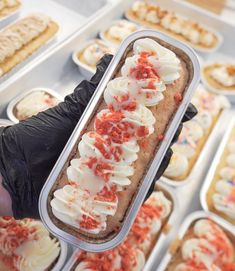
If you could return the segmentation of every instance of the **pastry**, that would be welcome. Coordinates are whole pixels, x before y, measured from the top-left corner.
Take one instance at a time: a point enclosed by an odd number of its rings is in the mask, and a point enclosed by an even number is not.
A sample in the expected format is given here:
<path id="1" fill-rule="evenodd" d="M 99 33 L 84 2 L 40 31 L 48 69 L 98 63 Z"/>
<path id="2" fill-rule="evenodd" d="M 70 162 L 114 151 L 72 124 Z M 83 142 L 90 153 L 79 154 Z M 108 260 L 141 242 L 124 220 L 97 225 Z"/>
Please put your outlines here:
<path id="1" fill-rule="evenodd" d="M 25 60 L 27 58 L 50 39 L 58 30 L 58 25 L 49 17 L 45 15 L 39 14 L 35 14 L 21 19 L 0 31 L 0 76 L 8 72 L 18 64 Z"/>
<path id="2" fill-rule="evenodd" d="M 217 214 L 227 220 L 231 223 L 235 225 L 235 129 L 233 129 L 217 167 L 211 183 L 209 188 L 206 194 L 206 199 L 209 210 Z"/>
<path id="3" fill-rule="evenodd" d="M 214 89 L 218 91 L 235 91 L 235 64 L 212 63 L 204 66 L 202 70 L 202 74 L 203 78 L 206 82 L 207 85 Z"/>
<path id="4" fill-rule="evenodd" d="M 90 41 L 88 45 L 84 48 L 83 49 L 76 52 L 76 56 L 75 57 L 84 65 L 88 67 L 88 69 L 92 69 L 93 72 L 95 72 L 98 61 L 106 54 L 113 54 L 115 53 L 115 49 L 114 49 L 101 40 L 97 39 Z M 76 63 L 79 65 L 76 60 L 75 59 L 75 63 Z"/>
<path id="5" fill-rule="evenodd" d="M 3 17 L 7 17 L 5 16 L 9 15 L 14 12 L 20 8 L 21 4 L 20 0 L 0 0 L 0 20 Z"/>
<path id="6" fill-rule="evenodd" d="M 14 106 L 13 110 L 13 114 L 18 121 L 24 120 L 34 115 L 36 115 L 40 112 L 44 111 L 57 105 L 60 101 L 59 99 L 55 97 L 51 94 L 43 90 L 39 90 L 37 91 L 33 91 L 27 94 Z"/>
<path id="7" fill-rule="evenodd" d="M 172 209 L 172 202 L 168 195 L 163 191 L 154 191 L 146 202 L 142 206 L 128 235 L 121 245 L 113 249 L 103 253 L 89 253 L 83 252 L 78 254 L 76 262 L 70 271 L 83 271 L 87 270 L 92 271 L 116 271 L 117 269 L 120 271 L 138 271 L 142 270 L 149 254 L 150 254 L 153 247 L 156 243 L 159 235 L 167 221 Z"/>
<path id="8" fill-rule="evenodd" d="M 161 142 L 171 120 L 175 113 L 192 78 L 192 62 L 185 53 L 156 38 L 142 38 L 135 41 L 128 47 L 121 62 L 114 73 L 113 79 L 109 81 L 104 92 L 104 100 L 100 101 L 95 117 L 89 122 L 83 135 L 78 141 L 78 152 L 75 147 L 50 192 L 48 199 L 48 213 L 53 222 L 60 228 L 84 240 L 91 242 L 97 242 L 97 240 L 109 240 L 116 235 L 122 224 L 129 207 L 145 174 L 146 170 Z"/>
<path id="9" fill-rule="evenodd" d="M 181 16 L 172 11 L 169 11 L 154 4 L 146 1 L 136 1 L 130 9 L 126 13 L 127 18 L 146 27 L 153 28 L 160 31 L 170 35 L 184 42 L 188 43 L 195 48 L 200 50 L 210 50 L 215 48 L 219 44 L 220 40 L 219 36 L 204 26 L 187 18 Z"/>
<path id="10" fill-rule="evenodd" d="M 201 151 L 207 140 L 222 111 L 229 106 L 228 100 L 223 96 L 219 96 L 206 91 L 201 85 L 196 91 L 192 100 L 192 103 L 197 107 L 198 113 L 196 117 L 188 122 L 184 123 L 182 131 L 176 143 L 172 147 L 174 152 L 171 159 L 169 164 L 165 172 L 164 171 L 164 176 L 172 180 L 177 181 L 181 181 L 186 179 L 189 175 L 199 156 Z"/>
<path id="11" fill-rule="evenodd" d="M 175 252 L 173 252 L 172 258 L 165 271 L 230 271 L 235 270 L 235 236 L 228 232 L 218 225 L 213 221 L 209 219 L 199 219 L 190 226 L 183 238 L 179 243 L 177 248 Z"/>
<path id="12" fill-rule="evenodd" d="M 60 254 L 60 245 L 57 239 L 51 237 L 48 231 L 44 228 L 43 224 L 39 221 L 34 220 L 30 219 L 16 220 L 10 217 L 0 217 L 0 270 L 9 271 L 48 271 L 52 269 L 56 262 Z"/>
<path id="13" fill-rule="evenodd" d="M 105 39 L 107 41 L 115 45 L 119 45 L 127 36 L 138 30 L 138 26 L 135 24 L 126 20 L 118 20 L 120 21 L 115 21 L 109 28 L 102 32 L 101 37 Z"/>

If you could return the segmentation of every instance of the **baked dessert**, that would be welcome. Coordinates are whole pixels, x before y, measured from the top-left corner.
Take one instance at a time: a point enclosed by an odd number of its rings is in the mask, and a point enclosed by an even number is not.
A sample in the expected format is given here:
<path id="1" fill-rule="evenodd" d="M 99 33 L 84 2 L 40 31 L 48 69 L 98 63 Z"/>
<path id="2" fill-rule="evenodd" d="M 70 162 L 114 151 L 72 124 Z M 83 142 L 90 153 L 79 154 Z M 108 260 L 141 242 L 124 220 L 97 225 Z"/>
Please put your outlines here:
<path id="1" fill-rule="evenodd" d="M 204 79 L 209 86 L 216 90 L 221 91 L 235 91 L 235 64 L 215 63 L 211 64 L 209 64 L 204 66 L 202 70 L 203 76 Z"/>
<path id="2" fill-rule="evenodd" d="M 235 226 L 235 129 L 233 129 L 230 136 L 217 167 L 209 188 L 206 194 L 206 199 L 209 210 L 217 214 L 227 220 Z"/>
<path id="3" fill-rule="evenodd" d="M 177 181 L 181 181 L 186 179 L 189 175 L 199 156 L 201 151 L 207 140 L 221 113 L 225 108 L 229 107 L 229 101 L 223 96 L 216 95 L 206 91 L 201 85 L 196 91 L 193 97 L 192 102 L 196 107 L 198 111 L 197 116 L 193 119 L 185 123 L 184 124 L 182 131 L 176 143 L 172 147 L 174 152 L 171 159 L 169 164 L 165 172 L 164 171 L 164 176 L 172 180 Z"/>
<path id="4" fill-rule="evenodd" d="M 57 239 L 51 237 L 48 231 L 44 227 L 40 221 L 32 220 L 33 219 L 16 220 L 10 217 L 0 217 L 0 270 L 9 271 L 48 271 L 52 269 L 58 258 L 60 254 L 60 245 Z"/>
<path id="5" fill-rule="evenodd" d="M 115 49 L 107 45 L 106 43 L 99 39 L 95 39 L 95 40 L 90 41 L 88 45 L 84 48 L 83 49 L 78 51 L 75 55 L 76 59 L 78 60 L 84 65 L 88 67 L 88 69 L 92 69 L 93 72 L 95 72 L 98 61 L 106 54 L 113 54 L 115 53 Z M 75 59 L 75 63 L 76 63 L 79 65 L 76 60 Z"/>
<path id="6" fill-rule="evenodd" d="M 127 36 L 138 30 L 138 26 L 137 25 L 133 23 L 123 19 L 123 20 L 114 21 L 110 27 L 102 32 L 101 34 L 101 38 L 103 38 L 107 41 L 115 45 L 119 45 Z"/>
<path id="7" fill-rule="evenodd" d="M 3 17 L 7 17 L 5 16 L 9 15 L 19 9 L 21 5 L 21 2 L 18 0 L 0 0 L 0 20 Z"/>
<path id="8" fill-rule="evenodd" d="M 0 31 L 0 76 L 8 72 L 18 64 L 22 62 L 55 35 L 59 28 L 57 24 L 49 17 L 45 15 L 41 14 L 35 14 L 26 17 L 17 21 L 9 26 Z"/>
<path id="9" fill-rule="evenodd" d="M 180 240 L 176 249 L 173 253 L 172 258 L 165 271 L 230 271 L 235 270 L 235 236 L 230 233 L 217 224 L 213 220 L 207 219 L 199 219 L 191 225 L 184 236 L 182 240 Z"/>
<path id="10" fill-rule="evenodd" d="M 220 37 L 215 33 L 208 29 L 204 26 L 188 18 L 182 16 L 172 11 L 167 10 L 153 3 L 150 3 L 146 1 L 136 1 L 132 6 L 126 13 L 126 17 L 132 21 L 140 24 L 146 27 L 152 28 L 170 35 L 184 42 L 188 43 L 193 47 L 200 50 L 210 50 L 217 47 L 220 41 Z"/>
<path id="11" fill-rule="evenodd" d="M 60 102 L 60 100 L 49 93 L 45 91 L 41 90 L 42 91 L 38 90 L 39 91 L 33 91 L 29 93 L 16 104 L 13 109 L 13 113 L 16 118 L 21 121 L 26 119 L 30 117 L 55 106 Z"/>
<path id="12" fill-rule="evenodd" d="M 112 79 L 107 85 L 103 97 L 97 105 L 97 109 L 87 125 L 83 135 L 78 140 L 78 151 L 75 146 L 49 194 L 47 203 L 48 213 L 54 224 L 61 229 L 83 240 L 95 243 L 112 239 L 119 231 L 127 213 L 150 164 L 158 149 L 176 111 L 193 76 L 193 68 L 191 60 L 182 50 L 174 47 L 156 38 L 139 38 L 128 46 L 121 61 L 114 72 Z"/>
<path id="13" fill-rule="evenodd" d="M 146 260 L 157 240 L 159 235 L 167 221 L 172 209 L 172 202 L 168 195 L 164 191 L 157 191 L 153 192 L 147 201 L 143 204 L 127 237 L 118 247 L 103 253 L 88 253 L 86 252 L 78 253 L 76 262 L 70 271 L 83 271 L 87 270 L 92 271 L 134 271 L 132 270 L 138 271 L 142 270 L 145 264 Z"/>

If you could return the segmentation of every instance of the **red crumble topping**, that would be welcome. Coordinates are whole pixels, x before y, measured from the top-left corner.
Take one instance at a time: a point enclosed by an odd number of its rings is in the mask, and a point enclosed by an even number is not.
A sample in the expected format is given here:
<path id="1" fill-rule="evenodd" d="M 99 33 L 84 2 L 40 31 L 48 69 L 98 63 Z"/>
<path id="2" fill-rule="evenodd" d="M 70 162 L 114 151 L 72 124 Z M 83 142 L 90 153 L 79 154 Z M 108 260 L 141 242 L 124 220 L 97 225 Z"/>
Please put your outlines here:
<path id="1" fill-rule="evenodd" d="M 176 104 L 180 104 L 181 103 L 183 99 L 182 94 L 177 92 L 174 96 L 174 101 L 175 99 Z"/>
<path id="2" fill-rule="evenodd" d="M 117 198 L 116 194 L 116 190 L 115 186 L 114 188 L 110 190 L 106 187 L 105 187 L 95 196 L 95 200 L 97 200 L 107 202 L 116 202 Z"/>
<path id="3" fill-rule="evenodd" d="M 88 216 L 84 215 L 82 215 L 82 220 L 80 222 L 80 226 L 85 229 L 91 229 L 89 230 L 95 229 L 99 226 L 99 222 L 92 218 Z"/>
<path id="4" fill-rule="evenodd" d="M 157 136 L 157 139 L 160 141 L 164 140 L 164 135 L 161 134 Z"/>

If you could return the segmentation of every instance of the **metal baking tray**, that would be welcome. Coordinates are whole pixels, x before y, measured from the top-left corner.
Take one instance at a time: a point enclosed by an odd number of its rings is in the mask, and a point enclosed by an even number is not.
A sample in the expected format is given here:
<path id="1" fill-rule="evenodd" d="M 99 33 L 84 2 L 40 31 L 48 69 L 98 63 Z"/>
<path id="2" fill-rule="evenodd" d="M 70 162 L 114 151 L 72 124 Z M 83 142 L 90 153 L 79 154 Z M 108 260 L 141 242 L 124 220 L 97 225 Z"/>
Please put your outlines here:
<path id="1" fill-rule="evenodd" d="M 209 219 L 213 221 L 221 227 L 233 235 L 235 235 L 234 228 L 228 223 L 219 217 L 211 213 L 207 213 L 203 211 L 199 211 L 192 213 L 186 217 L 179 229 L 178 233 L 174 240 L 173 239 L 172 245 L 174 245 L 174 241 L 175 242 L 179 240 L 182 240 L 188 229 L 193 222 L 197 220 L 205 218 Z M 168 251 L 162 260 L 156 271 L 163 271 L 166 269 L 172 258 L 172 255 L 169 248 L 169 250 Z"/>
<path id="2" fill-rule="evenodd" d="M 46 226 L 58 237 L 84 250 L 95 252 L 107 250 L 119 244 L 124 239 L 132 224 L 140 206 L 143 201 L 150 186 L 151 182 L 154 178 L 166 151 L 184 114 L 199 80 L 199 63 L 196 56 L 190 47 L 163 34 L 150 30 L 144 30 L 132 34 L 125 40 L 109 66 L 89 104 L 88 105 L 60 157 L 58 160 L 41 192 L 39 203 L 39 208 L 41 217 Z M 48 196 L 52 188 L 63 168 L 70 155 L 71 151 L 76 147 L 77 141 L 89 120 L 89 118 L 96 109 L 97 104 L 102 97 L 103 92 L 107 84 L 111 78 L 118 64 L 122 58 L 129 45 L 136 40 L 145 37 L 149 37 L 156 38 L 170 44 L 188 56 L 191 62 L 193 70 L 193 78 L 190 80 L 189 85 L 185 92 L 184 97 L 167 130 L 163 140 L 154 158 L 150 164 L 149 168 L 135 197 L 130 206 L 120 230 L 111 240 L 100 244 L 83 241 L 68 233 L 58 228 L 53 222 L 48 213 L 47 207 L 48 201 Z"/>
<path id="3" fill-rule="evenodd" d="M 174 222 L 177 216 L 178 206 L 178 200 L 177 200 L 175 195 L 173 189 L 160 182 L 158 183 L 157 183 L 155 187 L 155 191 L 158 191 L 158 187 L 159 188 L 167 193 L 171 198 L 172 203 L 172 207 L 173 207 L 170 215 L 166 223 L 162 230 L 161 228 L 160 234 L 150 254 L 147 258 L 146 262 L 142 271 L 147 271 L 151 270 L 155 261 L 155 260 L 163 246 L 167 237 L 168 237 L 170 231 L 174 224 Z M 80 251 L 79 249 L 76 249 L 68 261 L 63 270 L 70 271 L 75 264 L 79 255 Z M 165 232 L 164 230 L 165 225 L 166 226 L 167 230 Z"/>
<path id="4" fill-rule="evenodd" d="M 199 172 L 203 171 L 203 169 L 207 169 L 208 163 L 208 158 L 210 160 L 210 156 L 208 157 L 208 156 L 209 151 L 217 149 L 216 148 L 215 142 L 219 133 L 218 132 L 220 129 L 221 125 L 225 120 L 229 110 L 227 109 L 223 109 L 217 121 L 209 135 L 207 139 L 205 144 L 202 149 L 188 176 L 183 180 L 177 181 L 178 180 L 173 180 L 164 176 L 161 177 L 161 180 L 167 184 L 172 185 L 170 186 L 178 187 L 183 186 L 191 182 L 196 182 L 200 180 L 201 178 Z"/>
<path id="5" fill-rule="evenodd" d="M 213 210 L 209 210 L 209 209 L 206 198 L 208 190 L 214 177 L 215 172 L 220 162 L 221 157 L 223 154 L 225 148 L 230 137 L 231 133 L 235 126 L 235 118 L 233 117 L 228 124 L 226 132 L 223 137 L 215 155 L 208 172 L 206 176 L 202 187 L 200 193 L 200 200 L 202 207 L 205 211 L 209 211 L 213 212 Z M 231 111 L 232 115 L 230 116 L 234 116 L 235 112 L 235 111 Z M 219 213 L 217 213 L 215 214 L 219 216 Z M 235 223 L 234 225 L 234 231 L 235 229 Z"/>
<path id="6" fill-rule="evenodd" d="M 41 91 L 46 93 L 53 97 L 57 98 L 59 101 L 63 101 L 63 97 L 59 94 L 53 90 L 46 88 L 42 88 L 38 87 L 24 92 L 16 97 L 8 104 L 7 109 L 7 115 L 10 120 L 15 123 L 18 123 L 19 121 L 16 117 L 14 113 L 14 108 L 20 101 L 33 92 L 36 92 Z"/>
<path id="7" fill-rule="evenodd" d="M 41 13 L 49 16 L 58 24 L 60 28 L 58 33 L 54 36 L 46 43 L 36 51 L 23 62 L 19 64 L 6 74 L 0 78 L 0 93 L 3 86 L 7 86 L 22 76 L 26 72 L 28 67 L 43 56 L 47 52 L 49 52 L 55 48 L 59 44 L 64 41 L 77 31 L 86 23 L 91 20 L 96 16 L 104 11 L 110 4 L 111 0 L 99 0 L 95 1 L 89 0 L 86 1 L 86 5 L 84 5 L 84 1 L 80 0 L 73 0 L 69 1 L 61 0 L 55 1 L 57 0 L 37 0 L 33 1 L 27 0 L 22 0 L 22 6 L 19 20 L 29 14 L 36 13 Z"/>
<path id="8" fill-rule="evenodd" d="M 59 240 L 60 245 L 61 249 L 60 254 L 54 267 L 53 267 L 51 271 L 61 271 L 62 269 L 62 268 L 66 262 L 68 254 L 68 247 L 67 243 L 63 242 L 65 241 Z"/>

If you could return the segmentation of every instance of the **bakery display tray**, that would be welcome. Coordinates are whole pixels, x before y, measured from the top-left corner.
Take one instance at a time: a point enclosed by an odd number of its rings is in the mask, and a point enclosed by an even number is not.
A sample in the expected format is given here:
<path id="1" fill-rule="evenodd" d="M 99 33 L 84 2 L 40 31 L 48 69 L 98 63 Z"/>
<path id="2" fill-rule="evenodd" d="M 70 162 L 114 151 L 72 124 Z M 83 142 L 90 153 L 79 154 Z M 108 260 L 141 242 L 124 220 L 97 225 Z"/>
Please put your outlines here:
<path id="1" fill-rule="evenodd" d="M 73 34 L 79 30 L 82 26 L 89 22 L 93 20 L 93 18 L 104 11 L 112 2 L 111 0 L 98 0 L 96 1 L 88 0 L 85 2 L 81 0 L 73 0 L 69 1 L 63 0 L 37 0 L 33 1 L 27 0 L 22 0 L 22 5 L 19 12 L 14 16 L 12 15 L 6 23 L 0 24 L 1 30 L 3 26 L 6 27 L 10 23 L 12 23 L 15 18 L 20 19 L 25 17 L 30 14 L 41 13 L 50 16 L 59 26 L 59 30 L 57 34 L 50 39 L 50 41 L 45 44 L 24 61 L 18 65 L 9 72 L 0 78 L 0 92 L 6 87 L 19 78 L 25 73 L 27 73 L 28 68 L 32 65 L 46 53 L 52 50 L 58 46 L 62 42 L 66 40 Z"/>

